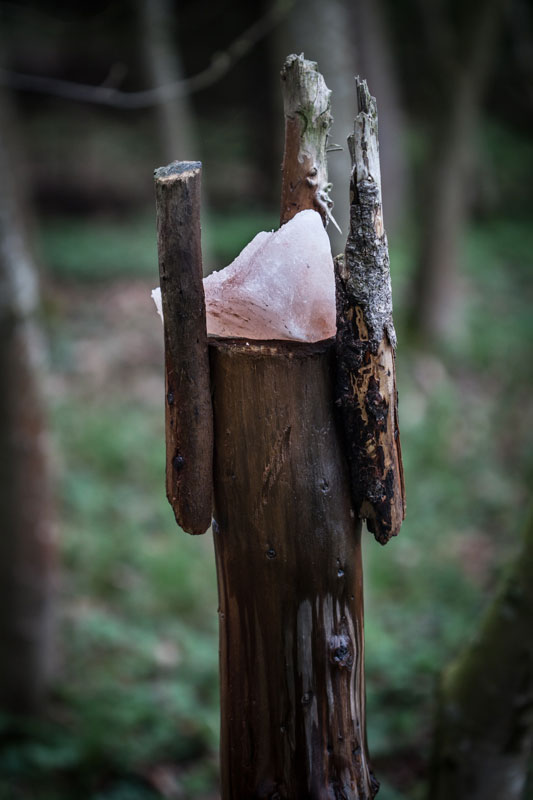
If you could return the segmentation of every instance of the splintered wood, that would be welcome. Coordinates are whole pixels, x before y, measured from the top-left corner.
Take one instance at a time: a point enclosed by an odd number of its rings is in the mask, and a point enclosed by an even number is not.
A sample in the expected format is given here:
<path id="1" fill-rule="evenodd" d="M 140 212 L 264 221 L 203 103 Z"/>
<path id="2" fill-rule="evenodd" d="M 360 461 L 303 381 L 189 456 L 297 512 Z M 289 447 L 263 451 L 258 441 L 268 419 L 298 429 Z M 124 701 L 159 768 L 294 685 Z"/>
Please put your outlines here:
<path id="1" fill-rule="evenodd" d="M 344 256 L 336 258 L 337 308 L 336 368 L 337 372 L 336 388 L 337 400 L 344 426 L 346 449 L 350 466 L 352 497 L 361 517 L 366 519 L 368 528 L 382 545 L 398 533 L 405 514 L 404 486 L 397 411 L 397 395 L 395 377 L 395 354 L 396 338 L 392 318 L 392 305 L 388 245 L 383 223 L 378 141 L 376 100 L 369 94 L 366 81 L 357 80 L 358 113 L 355 120 L 354 132 L 348 139 L 352 161 L 352 173 L 350 191 L 350 228 Z"/>
<path id="2" fill-rule="evenodd" d="M 326 148 L 329 133 L 333 119 L 331 115 L 331 92 L 327 87 L 316 63 L 304 59 L 302 55 L 289 55 L 285 61 L 281 74 L 285 119 L 285 143 L 282 170 L 281 216 L 279 221 L 282 225 L 302 210 L 312 209 L 320 213 L 325 226 L 330 216 L 330 211 L 333 204 L 329 196 Z"/>

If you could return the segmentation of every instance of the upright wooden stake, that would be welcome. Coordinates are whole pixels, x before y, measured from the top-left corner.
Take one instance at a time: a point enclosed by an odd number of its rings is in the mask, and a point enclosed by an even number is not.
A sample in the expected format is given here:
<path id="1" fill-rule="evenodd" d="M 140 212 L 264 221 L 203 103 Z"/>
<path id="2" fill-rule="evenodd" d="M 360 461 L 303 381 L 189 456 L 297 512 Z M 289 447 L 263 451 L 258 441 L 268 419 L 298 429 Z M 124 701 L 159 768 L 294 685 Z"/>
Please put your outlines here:
<path id="1" fill-rule="evenodd" d="M 201 164 L 197 162 L 176 162 L 155 171 L 159 266 L 164 324 L 166 392 L 166 477 L 167 495 L 178 523 L 185 531 L 194 534 L 204 533 L 210 527 L 213 497 L 213 427 L 207 342 L 205 300 L 202 279 L 201 236 L 200 227 L 200 190 Z"/>

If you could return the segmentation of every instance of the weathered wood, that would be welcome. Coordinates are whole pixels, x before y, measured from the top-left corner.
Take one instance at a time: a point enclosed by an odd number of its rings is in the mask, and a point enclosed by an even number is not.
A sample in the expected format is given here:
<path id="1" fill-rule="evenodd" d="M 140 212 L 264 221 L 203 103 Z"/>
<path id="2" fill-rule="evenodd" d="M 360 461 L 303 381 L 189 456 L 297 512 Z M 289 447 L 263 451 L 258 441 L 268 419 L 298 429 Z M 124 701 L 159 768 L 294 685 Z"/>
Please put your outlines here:
<path id="1" fill-rule="evenodd" d="M 205 533 L 211 522 L 213 487 L 213 428 L 206 326 L 205 301 L 202 280 L 200 213 L 200 192 L 201 164 L 197 162 L 176 162 L 155 171 L 159 267 L 164 323 L 166 395 L 166 479 L 167 495 L 178 523 L 185 531 L 194 534 Z"/>
<path id="2" fill-rule="evenodd" d="M 383 227 L 376 102 L 370 95 L 365 81 L 357 80 L 358 113 L 355 120 L 354 133 L 348 139 L 352 160 L 352 174 L 350 192 L 350 228 L 344 256 L 336 258 L 337 312 L 337 336 L 336 343 L 337 371 L 336 388 L 337 400 L 346 433 L 345 443 L 350 466 L 353 500 L 360 516 L 366 519 L 368 528 L 382 545 L 398 533 L 405 514 L 404 487 L 397 412 L 397 396 L 395 380 L 395 355 L 396 337 L 392 320 L 392 303 L 387 238 Z"/>
<path id="3" fill-rule="evenodd" d="M 333 340 L 312 345 L 294 343 L 212 340 L 210 345 L 215 431 L 215 511 L 213 525 L 219 587 L 222 729 L 222 799 L 251 798 L 343 798 L 351 800 L 373 797 L 378 786 L 370 774 L 366 750 L 363 645 L 363 611 L 360 524 L 351 506 L 347 469 L 336 427 L 332 379 Z"/>
<path id="4" fill-rule="evenodd" d="M 285 115 L 285 145 L 282 169 L 281 215 L 280 224 L 284 224 L 299 212 L 306 209 L 314 209 L 320 213 L 325 226 L 331 216 L 330 211 L 333 204 L 330 198 L 327 171 L 326 144 L 332 122 L 330 93 L 315 63 L 304 59 L 302 55 L 289 55 L 286 60 L 281 72 L 282 89 Z"/>

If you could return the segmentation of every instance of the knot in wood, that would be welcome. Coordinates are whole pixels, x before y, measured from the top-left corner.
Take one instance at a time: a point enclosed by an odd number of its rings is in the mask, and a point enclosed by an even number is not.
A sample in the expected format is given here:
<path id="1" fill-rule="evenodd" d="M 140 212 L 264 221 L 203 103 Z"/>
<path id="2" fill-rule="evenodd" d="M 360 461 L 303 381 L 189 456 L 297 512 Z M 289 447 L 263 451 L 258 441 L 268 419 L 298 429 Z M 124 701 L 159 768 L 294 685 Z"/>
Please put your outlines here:
<path id="1" fill-rule="evenodd" d="M 349 637 L 341 634 L 331 637 L 329 644 L 329 658 L 331 663 L 341 669 L 346 669 L 349 671 L 352 669 L 354 660 L 352 644 Z"/>

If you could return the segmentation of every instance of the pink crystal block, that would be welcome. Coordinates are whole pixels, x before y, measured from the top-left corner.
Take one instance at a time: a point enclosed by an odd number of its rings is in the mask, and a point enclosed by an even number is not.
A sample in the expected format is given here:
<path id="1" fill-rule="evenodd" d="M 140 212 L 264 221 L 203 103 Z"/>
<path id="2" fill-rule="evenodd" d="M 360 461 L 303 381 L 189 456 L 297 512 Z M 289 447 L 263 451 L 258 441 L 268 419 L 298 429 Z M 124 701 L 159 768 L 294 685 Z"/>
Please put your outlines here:
<path id="1" fill-rule="evenodd" d="M 315 342 L 335 336 L 336 326 L 334 269 L 329 240 L 319 214 L 312 210 L 304 210 L 273 233 L 260 232 L 229 266 L 208 276 L 204 281 L 207 315 L 207 331 L 209 335 L 228 338 L 275 339 Z"/>

